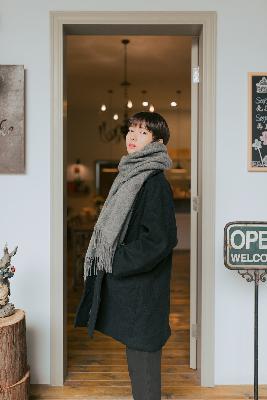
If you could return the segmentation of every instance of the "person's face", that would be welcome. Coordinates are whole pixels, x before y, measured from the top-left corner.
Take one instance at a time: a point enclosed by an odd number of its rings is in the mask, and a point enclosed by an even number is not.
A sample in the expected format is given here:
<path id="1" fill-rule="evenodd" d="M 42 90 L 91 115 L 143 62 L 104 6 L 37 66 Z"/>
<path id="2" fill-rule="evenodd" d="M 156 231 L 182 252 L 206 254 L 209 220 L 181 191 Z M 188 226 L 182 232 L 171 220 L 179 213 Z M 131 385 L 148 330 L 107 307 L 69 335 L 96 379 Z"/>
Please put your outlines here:
<path id="1" fill-rule="evenodd" d="M 126 136 L 126 146 L 128 154 L 138 151 L 142 150 L 146 144 L 152 142 L 153 138 L 153 134 L 149 130 L 145 129 L 142 124 L 142 127 L 136 126 L 131 126 L 129 127 L 128 132 Z M 163 143 L 163 139 L 159 139 L 160 142 Z"/>

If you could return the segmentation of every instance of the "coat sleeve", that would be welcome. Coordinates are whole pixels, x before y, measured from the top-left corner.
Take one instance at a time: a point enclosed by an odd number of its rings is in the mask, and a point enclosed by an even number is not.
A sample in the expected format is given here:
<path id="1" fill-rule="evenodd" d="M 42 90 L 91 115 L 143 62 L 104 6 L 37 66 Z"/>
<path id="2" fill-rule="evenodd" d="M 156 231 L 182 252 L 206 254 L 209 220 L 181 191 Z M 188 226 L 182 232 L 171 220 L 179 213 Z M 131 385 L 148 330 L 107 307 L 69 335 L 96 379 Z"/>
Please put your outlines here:
<path id="1" fill-rule="evenodd" d="M 135 240 L 128 243 L 123 243 L 118 246 L 114 255 L 112 267 L 113 275 L 118 278 L 150 271 L 160 263 L 171 251 L 177 245 L 177 231 L 172 190 L 165 177 L 161 179 L 149 179 L 146 185 L 143 214 L 139 237 Z"/>

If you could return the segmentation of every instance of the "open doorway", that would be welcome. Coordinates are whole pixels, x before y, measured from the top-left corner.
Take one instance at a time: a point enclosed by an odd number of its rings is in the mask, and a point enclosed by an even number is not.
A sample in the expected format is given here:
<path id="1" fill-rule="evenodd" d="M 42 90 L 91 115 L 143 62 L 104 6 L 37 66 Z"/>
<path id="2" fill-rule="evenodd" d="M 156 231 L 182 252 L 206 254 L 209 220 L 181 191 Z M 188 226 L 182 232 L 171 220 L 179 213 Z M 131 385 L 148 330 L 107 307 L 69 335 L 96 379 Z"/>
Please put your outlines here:
<path id="1" fill-rule="evenodd" d="M 65 84 L 67 88 L 67 183 L 67 222 L 68 236 L 67 240 L 68 314 L 68 371 L 66 384 L 78 385 L 88 383 L 91 389 L 100 395 L 111 394 L 115 397 L 131 393 L 123 344 L 95 330 L 93 339 L 86 336 L 86 328 L 74 329 L 72 321 L 83 291 L 83 261 L 99 210 L 99 203 L 103 204 L 113 181 L 118 173 L 117 166 L 122 155 L 127 154 L 124 140 L 121 132 L 126 112 L 128 117 L 136 112 L 143 111 L 158 112 L 165 118 L 169 126 L 171 134 L 167 148 L 174 165 L 164 173 L 172 188 L 178 232 L 178 244 L 174 250 L 171 283 L 170 323 L 172 335 L 163 349 L 162 358 L 162 392 L 175 395 L 175 387 L 179 387 L 186 375 L 189 386 L 199 384 L 196 371 L 189 367 L 195 365 L 197 360 L 190 359 L 190 274 L 191 134 L 191 97 L 192 87 L 191 70 L 192 37 L 175 35 L 66 35 L 65 70 Z M 191 351 L 191 358 L 196 354 Z M 196 304 L 192 307 L 196 312 Z M 192 117 L 197 118 L 197 112 Z M 193 248 L 198 244 L 193 242 Z M 192 125 L 197 126 L 197 121 Z"/>
<path id="2" fill-rule="evenodd" d="M 166 25 L 153 23 L 149 24 L 149 19 L 154 13 L 136 13 L 132 24 L 122 25 L 121 19 L 117 26 L 114 19 L 112 25 L 106 25 L 93 24 L 94 17 L 91 13 L 86 16 L 88 22 L 92 19 L 91 24 L 82 23 L 81 15 L 74 16 L 73 20 L 68 16 L 64 25 L 64 17 L 59 12 L 52 16 L 52 85 L 54 96 L 52 103 L 52 148 L 53 152 L 52 177 L 52 188 L 51 238 L 52 242 L 51 265 L 57 265 L 57 269 L 52 267 L 51 286 L 52 284 L 51 313 L 52 322 L 51 331 L 51 363 L 52 367 L 51 374 L 51 384 L 62 384 L 68 374 L 68 351 L 67 320 L 71 326 L 71 317 L 67 319 L 67 303 L 68 299 L 67 292 L 67 242 L 66 237 L 59 239 L 60 227 L 66 227 L 67 215 L 63 211 L 67 202 L 67 192 L 63 190 L 67 177 L 65 173 L 67 164 L 66 153 L 62 151 L 66 144 L 66 139 L 62 140 L 64 136 L 53 136 L 54 130 L 67 133 L 67 112 L 69 107 L 66 89 L 66 85 L 62 86 L 56 84 L 63 83 L 63 48 L 66 50 L 66 35 L 89 35 L 94 36 L 99 35 L 128 37 L 141 36 L 187 36 L 185 37 L 199 36 L 203 47 L 209 50 L 206 54 L 202 51 L 200 55 L 200 77 L 202 72 L 201 59 L 206 62 L 207 67 L 205 72 L 210 71 L 210 83 L 205 88 L 206 80 L 200 81 L 203 86 L 200 91 L 201 105 L 198 109 L 198 132 L 200 139 L 198 148 L 201 160 L 200 165 L 203 166 L 203 143 L 210 137 L 214 122 L 214 115 L 209 122 L 203 118 L 208 109 L 213 111 L 212 102 L 214 91 L 210 92 L 210 88 L 214 89 L 214 75 L 213 44 L 214 36 L 209 43 L 208 36 L 203 37 L 203 25 L 207 24 L 213 34 L 213 26 L 209 25 L 207 15 L 203 19 L 203 14 L 199 16 L 200 24 L 196 23 L 197 17 L 191 25 L 186 26 L 178 22 L 180 13 L 175 13 L 177 18 L 174 22 L 173 13 L 165 14 Z M 198 282 L 198 303 L 201 313 L 200 320 L 205 311 L 205 325 L 201 324 L 199 319 L 198 326 L 194 329 L 201 334 L 197 337 L 199 357 L 197 362 L 199 366 L 200 378 L 200 385 L 213 386 L 213 336 L 206 337 L 205 332 L 213 333 L 213 317 L 211 304 L 213 304 L 213 272 L 210 273 L 213 262 L 213 242 L 214 238 L 213 231 L 214 226 L 213 203 L 213 177 L 208 170 L 206 163 L 212 159 L 214 152 L 206 154 L 208 158 L 204 162 L 203 178 L 199 184 L 206 187 L 210 197 L 206 196 L 205 201 L 200 205 L 202 216 L 204 211 L 210 218 L 197 228 L 201 233 L 205 228 L 206 236 L 212 238 L 209 242 L 210 248 L 205 248 L 204 254 L 201 243 L 197 257 L 202 277 Z M 190 259 L 188 249 L 183 249 L 185 255 L 187 251 L 187 257 L 180 258 L 180 264 L 184 262 L 187 273 Z M 63 302 L 56 305 L 62 304 L 63 316 L 55 308 L 55 300 L 59 298 L 61 292 Z M 205 283 L 207 290 L 203 293 L 202 281 L 204 276 L 209 276 Z M 62 161 L 63 174 L 56 168 Z M 214 141 L 210 140 L 208 146 L 213 150 Z M 207 56 L 211 57 L 211 65 L 206 60 Z M 177 165 L 178 170 L 186 169 L 181 165 Z M 205 269 L 201 268 L 203 264 L 203 259 L 206 260 Z M 75 24 L 75 18 L 79 19 L 79 24 Z M 186 163 L 186 156 L 180 163 Z M 108 12 L 101 16 L 106 19 Z M 206 126 L 205 136 L 203 129 L 204 124 Z M 66 79 L 66 70 L 64 70 L 64 79 Z M 187 228 L 189 222 L 183 222 Z M 62 219 L 58 214 L 61 209 Z M 138 25 L 134 25 L 134 21 L 138 21 Z M 57 357 L 55 357 L 55 347 L 57 351 Z M 189 351 L 187 362 L 189 367 Z M 62 201 L 58 200 L 61 193 Z M 206 359 L 202 358 L 205 351 Z M 126 14 L 125 21 L 130 16 Z M 186 149 L 181 151 L 186 155 Z M 183 225 L 178 223 L 178 229 Z M 172 88 L 179 91 L 179 87 Z M 60 186 L 63 191 L 57 190 Z M 64 96 L 59 100 L 60 94 Z M 212 12 L 208 17 L 213 17 Z M 61 184 L 56 187 L 56 182 Z M 184 15 L 180 15 L 184 21 Z M 206 306 L 209 299 L 209 307 Z M 83 335 L 87 335 L 85 329 Z M 106 351 L 112 354 L 112 350 Z M 189 72 L 191 79 L 191 68 Z M 66 61 L 66 51 L 64 60 Z M 173 315 L 175 320 L 175 311 Z M 61 110 L 60 104 L 63 106 Z M 190 211 L 192 211 L 192 203 Z M 190 159 L 189 164 L 191 169 Z"/>

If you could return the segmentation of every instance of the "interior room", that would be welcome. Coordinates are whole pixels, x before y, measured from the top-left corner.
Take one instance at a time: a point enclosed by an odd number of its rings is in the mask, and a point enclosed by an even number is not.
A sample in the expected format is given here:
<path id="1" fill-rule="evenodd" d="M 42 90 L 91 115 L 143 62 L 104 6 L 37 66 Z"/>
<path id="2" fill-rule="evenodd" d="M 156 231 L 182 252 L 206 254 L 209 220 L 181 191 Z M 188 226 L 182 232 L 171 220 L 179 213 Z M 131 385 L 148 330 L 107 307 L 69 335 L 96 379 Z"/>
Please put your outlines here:
<path id="1" fill-rule="evenodd" d="M 179 385 L 185 379 L 192 385 L 198 385 L 196 370 L 189 367 L 190 347 L 190 226 L 191 140 L 191 54 L 192 38 L 188 36 L 163 36 L 111 35 L 67 35 L 65 64 L 67 109 L 67 247 L 68 273 L 68 371 L 66 385 L 90 385 L 90 393 L 111 393 L 117 396 L 131 394 L 123 344 L 95 330 L 93 338 L 89 338 L 85 327 L 73 328 L 73 320 L 83 289 L 83 261 L 93 228 L 112 183 L 118 171 L 117 166 L 122 156 L 127 153 L 124 139 L 121 132 L 125 119 L 136 112 L 143 111 L 158 112 L 166 119 L 171 133 L 167 148 L 173 163 L 172 168 L 164 172 L 172 188 L 178 235 L 178 243 L 174 250 L 171 284 L 171 308 L 170 321 L 172 336 L 164 348 L 162 361 L 163 391 L 168 392 L 170 386 Z"/>

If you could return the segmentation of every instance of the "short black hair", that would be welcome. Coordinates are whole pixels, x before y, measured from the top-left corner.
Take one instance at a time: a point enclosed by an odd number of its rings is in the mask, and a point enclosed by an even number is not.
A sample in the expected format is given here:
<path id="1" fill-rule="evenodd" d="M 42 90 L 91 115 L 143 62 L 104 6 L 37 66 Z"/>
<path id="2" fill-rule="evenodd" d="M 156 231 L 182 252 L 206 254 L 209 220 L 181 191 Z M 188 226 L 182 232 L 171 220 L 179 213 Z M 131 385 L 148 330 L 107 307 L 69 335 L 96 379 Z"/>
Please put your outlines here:
<path id="1" fill-rule="evenodd" d="M 149 131 L 152 132 L 153 137 L 153 141 L 156 141 L 162 138 L 165 145 L 169 142 L 170 134 L 169 128 L 165 119 L 159 114 L 155 112 L 138 112 L 133 115 L 127 120 L 128 130 L 130 126 L 142 126 Z M 126 136 L 127 132 L 123 134 Z"/>

